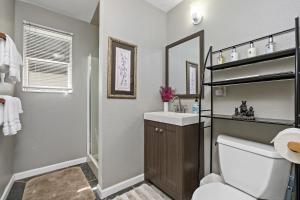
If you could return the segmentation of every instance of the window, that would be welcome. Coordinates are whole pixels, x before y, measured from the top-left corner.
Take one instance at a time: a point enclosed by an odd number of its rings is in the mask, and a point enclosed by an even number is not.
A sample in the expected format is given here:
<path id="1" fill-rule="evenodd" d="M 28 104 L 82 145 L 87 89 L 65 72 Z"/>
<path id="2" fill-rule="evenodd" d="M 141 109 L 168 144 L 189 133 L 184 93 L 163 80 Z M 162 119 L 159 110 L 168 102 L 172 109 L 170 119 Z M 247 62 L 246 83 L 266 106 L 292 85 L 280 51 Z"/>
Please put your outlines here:
<path id="1" fill-rule="evenodd" d="M 24 21 L 24 38 L 23 55 L 24 59 L 23 76 L 23 91 L 38 92 L 56 92 L 71 93 L 72 91 L 72 34 L 63 32 L 27 22 Z"/>

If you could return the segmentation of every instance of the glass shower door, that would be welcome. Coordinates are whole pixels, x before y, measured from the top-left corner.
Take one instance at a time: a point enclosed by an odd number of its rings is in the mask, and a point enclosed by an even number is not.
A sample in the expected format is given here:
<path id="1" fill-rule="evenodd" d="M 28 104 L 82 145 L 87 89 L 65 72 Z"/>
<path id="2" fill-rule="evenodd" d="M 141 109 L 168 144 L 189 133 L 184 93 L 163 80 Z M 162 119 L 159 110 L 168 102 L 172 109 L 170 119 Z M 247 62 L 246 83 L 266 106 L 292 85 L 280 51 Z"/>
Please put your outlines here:
<path id="1" fill-rule="evenodd" d="M 96 166 L 98 166 L 98 160 L 99 162 L 98 154 L 99 130 L 99 59 L 90 55 L 89 58 L 89 143 L 89 147 L 88 152 L 89 150 L 89 156 Z"/>

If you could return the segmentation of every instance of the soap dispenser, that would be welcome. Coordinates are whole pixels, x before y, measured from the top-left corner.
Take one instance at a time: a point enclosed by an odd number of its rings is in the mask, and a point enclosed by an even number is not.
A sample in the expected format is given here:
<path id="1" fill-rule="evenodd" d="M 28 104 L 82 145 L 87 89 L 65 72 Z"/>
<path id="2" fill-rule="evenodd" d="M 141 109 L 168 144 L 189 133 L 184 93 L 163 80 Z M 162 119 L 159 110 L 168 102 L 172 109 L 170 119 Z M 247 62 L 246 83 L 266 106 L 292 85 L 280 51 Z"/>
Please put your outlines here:
<path id="1" fill-rule="evenodd" d="M 217 64 L 224 64 L 225 61 L 222 51 L 223 50 L 219 51 L 219 54 L 217 58 Z"/>
<path id="2" fill-rule="evenodd" d="M 14 96 L 14 86 L 15 86 L 14 84 L 6 83 L 5 80 L 5 73 L 1 73 L 0 78 L 0 95 L 5 95 Z"/>
<path id="3" fill-rule="evenodd" d="M 232 47 L 232 51 L 230 55 L 231 57 L 231 61 L 237 61 L 239 59 L 239 55 L 237 51 L 236 52 L 236 47 L 234 47 L 236 46 Z"/>
<path id="4" fill-rule="evenodd" d="M 253 42 L 251 40 L 250 44 L 250 48 L 248 50 L 248 57 L 255 57 L 257 54 L 256 49 Z"/>
<path id="5" fill-rule="evenodd" d="M 197 114 L 199 113 L 199 104 L 198 97 L 196 97 L 195 101 L 192 106 L 192 113 Z"/>
<path id="6" fill-rule="evenodd" d="M 269 40 L 268 43 L 265 48 L 265 52 L 268 53 L 272 53 L 276 51 L 276 44 L 273 40 L 273 36 L 269 36 Z"/>

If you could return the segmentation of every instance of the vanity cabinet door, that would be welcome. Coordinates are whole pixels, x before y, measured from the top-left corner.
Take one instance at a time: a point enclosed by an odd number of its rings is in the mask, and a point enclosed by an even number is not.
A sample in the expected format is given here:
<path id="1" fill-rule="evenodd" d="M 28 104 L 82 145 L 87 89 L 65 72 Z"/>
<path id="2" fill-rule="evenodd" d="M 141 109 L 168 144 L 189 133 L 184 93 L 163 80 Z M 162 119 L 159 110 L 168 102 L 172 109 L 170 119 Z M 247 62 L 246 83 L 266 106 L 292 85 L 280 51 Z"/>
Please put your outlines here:
<path id="1" fill-rule="evenodd" d="M 163 132 L 163 139 L 164 143 L 163 146 L 162 173 L 162 177 L 165 189 L 169 195 L 175 199 L 181 199 L 182 173 L 182 163 L 183 159 L 182 157 L 183 153 L 182 136 L 182 128 L 178 126 L 171 125 L 167 125 Z"/>
<path id="2" fill-rule="evenodd" d="M 155 122 L 145 121 L 145 133 L 144 137 L 145 151 L 145 161 L 144 159 L 145 167 L 145 176 L 146 180 L 150 180 L 155 184 L 159 186 L 161 186 L 161 168 L 162 152 L 161 154 L 162 148 L 162 136 L 159 132 L 158 123 Z"/>

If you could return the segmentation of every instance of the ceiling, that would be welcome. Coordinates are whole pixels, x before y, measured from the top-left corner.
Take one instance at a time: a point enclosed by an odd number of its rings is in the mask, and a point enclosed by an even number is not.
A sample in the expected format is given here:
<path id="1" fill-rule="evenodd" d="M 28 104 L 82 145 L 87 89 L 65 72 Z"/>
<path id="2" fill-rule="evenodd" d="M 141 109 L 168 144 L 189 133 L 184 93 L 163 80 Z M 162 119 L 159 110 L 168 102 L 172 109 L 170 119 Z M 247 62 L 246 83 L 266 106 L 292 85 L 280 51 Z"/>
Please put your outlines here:
<path id="1" fill-rule="evenodd" d="M 94 16 L 95 11 L 99 2 L 99 0 L 18 0 L 25 2 L 36 5 L 55 12 L 61 14 L 74 18 L 90 23 L 92 20 Z"/>
<path id="2" fill-rule="evenodd" d="M 184 0 L 144 0 L 146 1 L 158 8 L 166 12 L 170 11 L 172 9 L 176 6 L 181 2 Z"/>
<path id="3" fill-rule="evenodd" d="M 99 5 L 99 0 L 18 0 L 28 3 L 36 5 L 52 11 L 60 14 L 64 15 L 81 20 L 86 22 L 95 24 L 99 24 L 99 19 L 98 21 L 99 16 L 97 16 L 98 13 L 95 14 L 99 8 L 96 7 Z M 144 0 L 165 12 L 169 11 L 181 2 L 184 0 Z"/>

